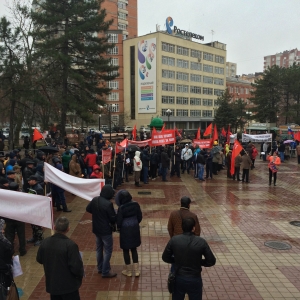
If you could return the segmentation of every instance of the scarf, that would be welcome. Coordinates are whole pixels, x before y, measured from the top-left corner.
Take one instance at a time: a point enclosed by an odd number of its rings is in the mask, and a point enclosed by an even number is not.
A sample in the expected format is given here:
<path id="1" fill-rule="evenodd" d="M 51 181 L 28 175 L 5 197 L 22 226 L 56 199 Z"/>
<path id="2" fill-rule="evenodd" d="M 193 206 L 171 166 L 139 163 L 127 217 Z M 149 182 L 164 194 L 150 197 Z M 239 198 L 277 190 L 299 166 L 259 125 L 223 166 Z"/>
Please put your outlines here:
<path id="1" fill-rule="evenodd" d="M 6 244 L 11 245 L 11 244 L 6 238 L 4 235 L 3 230 L 4 232 L 5 221 L 2 219 L 0 219 L 0 241 L 6 243 Z"/>

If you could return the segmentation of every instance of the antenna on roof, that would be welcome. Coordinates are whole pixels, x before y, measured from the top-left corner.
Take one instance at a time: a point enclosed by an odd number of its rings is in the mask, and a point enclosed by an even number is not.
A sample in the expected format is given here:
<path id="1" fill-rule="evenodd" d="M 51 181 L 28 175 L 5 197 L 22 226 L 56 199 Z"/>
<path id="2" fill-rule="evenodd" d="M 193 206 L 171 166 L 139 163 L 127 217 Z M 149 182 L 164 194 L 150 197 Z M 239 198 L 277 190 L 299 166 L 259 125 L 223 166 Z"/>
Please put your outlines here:
<path id="1" fill-rule="evenodd" d="M 212 37 L 212 41 L 213 43 L 213 38 L 215 31 L 213 30 L 211 30 Z"/>

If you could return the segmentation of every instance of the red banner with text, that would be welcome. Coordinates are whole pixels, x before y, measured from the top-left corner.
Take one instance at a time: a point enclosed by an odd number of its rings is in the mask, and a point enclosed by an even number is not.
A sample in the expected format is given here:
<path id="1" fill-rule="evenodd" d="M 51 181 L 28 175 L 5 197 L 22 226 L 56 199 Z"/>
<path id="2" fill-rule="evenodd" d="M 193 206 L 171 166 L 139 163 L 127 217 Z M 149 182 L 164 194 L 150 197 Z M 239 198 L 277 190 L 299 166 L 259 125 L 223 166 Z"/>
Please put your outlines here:
<path id="1" fill-rule="evenodd" d="M 206 139 L 198 140 L 194 139 L 193 142 L 194 144 L 199 145 L 199 147 L 203 149 L 206 148 L 211 148 L 211 139 Z"/>
<path id="2" fill-rule="evenodd" d="M 153 133 L 152 131 L 151 141 L 151 145 L 153 146 L 157 146 L 176 143 L 175 130 L 162 130 L 164 131 Z"/>
<path id="3" fill-rule="evenodd" d="M 109 148 L 108 150 L 102 150 L 102 160 L 103 164 L 105 164 L 111 161 L 111 158 L 112 152 Z"/>

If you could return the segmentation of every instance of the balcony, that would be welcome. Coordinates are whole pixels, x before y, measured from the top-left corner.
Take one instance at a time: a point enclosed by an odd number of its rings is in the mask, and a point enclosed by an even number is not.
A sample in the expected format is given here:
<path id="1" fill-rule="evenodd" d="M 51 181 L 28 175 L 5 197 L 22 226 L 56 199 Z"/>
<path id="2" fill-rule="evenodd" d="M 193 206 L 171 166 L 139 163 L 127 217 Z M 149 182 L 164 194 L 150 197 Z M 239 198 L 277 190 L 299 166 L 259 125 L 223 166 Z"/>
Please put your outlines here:
<path id="1" fill-rule="evenodd" d="M 128 15 L 128 11 L 125 9 L 118 7 L 118 12 L 125 13 L 127 15 Z"/>

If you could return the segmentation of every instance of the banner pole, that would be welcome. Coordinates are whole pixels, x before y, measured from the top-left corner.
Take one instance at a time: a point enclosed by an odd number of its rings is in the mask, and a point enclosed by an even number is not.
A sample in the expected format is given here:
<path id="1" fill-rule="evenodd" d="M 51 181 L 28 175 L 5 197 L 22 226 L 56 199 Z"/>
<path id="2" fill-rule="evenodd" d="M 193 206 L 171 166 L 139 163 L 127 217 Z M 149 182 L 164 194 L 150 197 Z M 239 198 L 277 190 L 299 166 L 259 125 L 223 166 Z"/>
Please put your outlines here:
<path id="1" fill-rule="evenodd" d="M 113 169 L 113 173 L 112 186 L 114 185 L 115 170 L 115 166 L 116 156 L 116 149 L 115 147 L 114 161 Z"/>

